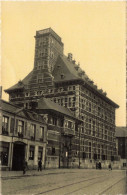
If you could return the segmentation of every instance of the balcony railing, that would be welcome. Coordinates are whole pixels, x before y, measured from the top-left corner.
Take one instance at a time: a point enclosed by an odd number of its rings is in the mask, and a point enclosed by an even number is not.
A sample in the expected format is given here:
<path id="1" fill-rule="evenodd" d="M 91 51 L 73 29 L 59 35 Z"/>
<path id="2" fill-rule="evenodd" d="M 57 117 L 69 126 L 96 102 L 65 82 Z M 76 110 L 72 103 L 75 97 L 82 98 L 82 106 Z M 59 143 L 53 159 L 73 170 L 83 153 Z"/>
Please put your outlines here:
<path id="1" fill-rule="evenodd" d="M 72 135 L 70 136 L 74 135 L 75 135 L 75 134 L 74 130 L 67 128 L 62 128 L 62 133 L 65 135 Z"/>

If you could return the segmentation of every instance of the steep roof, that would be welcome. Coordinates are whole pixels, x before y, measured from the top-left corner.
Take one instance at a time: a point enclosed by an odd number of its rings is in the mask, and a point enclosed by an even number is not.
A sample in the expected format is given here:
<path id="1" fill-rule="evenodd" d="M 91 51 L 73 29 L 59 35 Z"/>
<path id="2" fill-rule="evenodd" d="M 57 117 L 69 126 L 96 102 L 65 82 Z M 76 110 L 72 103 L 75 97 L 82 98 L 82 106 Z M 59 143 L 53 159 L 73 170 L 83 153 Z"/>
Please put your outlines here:
<path id="1" fill-rule="evenodd" d="M 25 109 L 15 105 L 11 103 L 4 100 L 1 100 L 0 103 L 0 108 L 4 111 L 8 112 L 12 114 L 17 115 L 20 117 L 26 118 L 26 119 L 35 121 L 43 123 L 45 123 L 44 119 L 41 117 L 43 116 L 41 116 L 36 113 Z"/>
<path id="2" fill-rule="evenodd" d="M 54 79 L 54 81 L 58 82 L 63 81 L 75 80 L 80 79 L 80 80 L 83 79 L 87 79 L 88 77 L 85 73 L 77 64 L 73 63 L 73 61 L 69 61 L 67 57 L 64 55 L 59 55 L 59 56 L 56 62 L 53 73 Z M 84 72 L 84 74 L 81 78 L 80 74 L 82 73 Z M 63 78 L 61 78 L 61 75 L 63 75 Z"/>
<path id="3" fill-rule="evenodd" d="M 48 98 L 46 98 L 42 97 L 38 102 L 38 109 L 41 110 L 41 109 L 44 110 L 53 110 L 59 113 L 61 113 L 70 117 L 75 118 L 75 117 L 71 111 L 69 109 L 59 105 L 59 104 L 52 101 Z"/>
<path id="4" fill-rule="evenodd" d="M 116 129 L 115 136 L 118 137 L 127 137 L 127 127 L 123 127 L 120 126 L 116 127 Z"/>
<path id="5" fill-rule="evenodd" d="M 87 75 L 79 66 L 80 65 L 74 64 L 76 63 L 72 60 L 71 62 L 65 55 L 59 55 L 56 62 L 53 73 L 54 81 L 55 82 L 57 83 L 75 80 L 79 80 L 83 83 L 98 95 L 100 96 L 111 104 L 116 108 L 119 108 L 119 106 L 105 95 L 107 94 L 102 92 L 104 91 L 97 89 L 97 86 L 92 83 L 94 83 Z"/>
<path id="6" fill-rule="evenodd" d="M 5 92 L 13 91 L 14 90 L 19 89 L 23 89 L 27 84 L 28 86 L 28 83 L 32 75 L 33 71 L 31 71 L 25 78 L 17 83 L 11 87 L 5 90 Z"/>

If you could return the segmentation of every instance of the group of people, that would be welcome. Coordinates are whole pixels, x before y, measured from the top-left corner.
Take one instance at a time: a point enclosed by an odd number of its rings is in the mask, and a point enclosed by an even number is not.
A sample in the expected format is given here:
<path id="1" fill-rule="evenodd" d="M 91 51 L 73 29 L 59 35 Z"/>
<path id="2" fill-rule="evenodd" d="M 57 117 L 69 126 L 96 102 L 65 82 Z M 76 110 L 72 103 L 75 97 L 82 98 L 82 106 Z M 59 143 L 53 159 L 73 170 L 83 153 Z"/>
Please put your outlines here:
<path id="1" fill-rule="evenodd" d="M 96 169 L 102 169 L 101 162 L 96 162 Z M 108 169 L 111 170 L 112 170 L 112 167 L 111 162 L 108 166 Z"/>
<path id="2" fill-rule="evenodd" d="M 28 165 L 26 159 L 23 161 L 23 174 L 25 174 L 27 169 L 28 169 Z M 41 158 L 38 162 L 38 171 L 42 171 L 42 163 Z"/>

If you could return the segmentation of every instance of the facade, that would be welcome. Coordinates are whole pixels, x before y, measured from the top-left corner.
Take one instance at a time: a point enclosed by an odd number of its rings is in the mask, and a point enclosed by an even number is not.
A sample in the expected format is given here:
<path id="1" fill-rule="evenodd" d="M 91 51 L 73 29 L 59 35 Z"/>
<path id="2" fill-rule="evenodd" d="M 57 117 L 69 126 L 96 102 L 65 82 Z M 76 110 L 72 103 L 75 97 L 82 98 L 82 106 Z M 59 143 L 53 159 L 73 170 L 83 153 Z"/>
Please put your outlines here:
<path id="1" fill-rule="evenodd" d="M 42 97 L 38 102 L 38 104 L 36 108 L 36 112 L 43 116 L 47 123 L 47 142 L 46 163 L 46 167 L 49 168 L 62 168 L 62 167 L 66 168 L 79 167 L 79 154 L 80 146 L 78 142 L 79 138 L 78 129 L 81 125 L 82 121 L 74 117 L 73 113 L 68 109 L 63 107 L 47 98 Z"/>
<path id="2" fill-rule="evenodd" d="M 118 150 L 118 154 L 120 157 L 121 164 L 123 167 L 127 166 L 126 164 L 127 162 L 127 128 L 125 127 L 116 127 L 116 132 L 115 134 L 116 138 L 116 142 Z"/>
<path id="3" fill-rule="evenodd" d="M 14 103 L 20 106 L 30 109 L 34 109 L 37 107 L 39 99 L 42 97 L 49 98 L 56 103 L 60 105 L 69 109 L 72 111 L 75 117 L 83 122 L 78 130 L 79 137 L 76 144 L 80 145 L 78 152 L 80 159 L 80 165 L 85 167 L 87 163 L 94 167 L 96 161 L 101 161 L 105 164 L 107 161 L 111 161 L 118 160 L 117 155 L 117 151 L 115 139 L 115 109 L 119 107 L 117 104 L 107 97 L 106 93 L 102 89 L 98 89 L 94 83 L 86 74 L 80 67 L 73 58 L 72 54 L 70 52 L 67 57 L 63 54 L 63 44 L 60 37 L 50 28 L 42 30 L 36 32 L 35 41 L 35 54 L 34 67 L 32 71 L 24 79 L 5 91 L 9 94 L 9 101 Z"/>
<path id="4" fill-rule="evenodd" d="M 36 113 L 27 110 L 7 102 L 3 100 L 1 100 L 1 108 L 2 114 L 0 118 L 1 122 L 0 131 L 0 157 L 1 169 L 18 170 L 22 170 L 23 163 L 24 159 L 26 159 L 28 163 L 28 167 L 32 169 L 36 168 L 38 165 L 38 160 L 42 159 L 43 168 L 45 165 L 45 160 L 46 142 L 47 126 L 45 122 L 42 117 Z"/>

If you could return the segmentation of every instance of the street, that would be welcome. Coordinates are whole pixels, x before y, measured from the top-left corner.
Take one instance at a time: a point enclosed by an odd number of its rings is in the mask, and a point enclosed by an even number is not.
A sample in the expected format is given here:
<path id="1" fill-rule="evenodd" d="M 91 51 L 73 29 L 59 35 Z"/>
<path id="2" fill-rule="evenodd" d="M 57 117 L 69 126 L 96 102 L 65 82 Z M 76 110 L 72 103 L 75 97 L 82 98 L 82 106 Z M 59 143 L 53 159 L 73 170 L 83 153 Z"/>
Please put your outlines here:
<path id="1" fill-rule="evenodd" d="M 27 171 L 26 175 L 23 175 L 21 171 L 16 172 L 6 171 L 1 172 L 1 181 L 2 189 L 1 193 L 2 195 L 13 194 L 23 194 L 27 195 L 28 194 L 37 195 L 41 194 L 54 195 L 84 195 L 84 194 L 88 195 L 97 194 L 95 195 L 105 194 L 109 194 L 113 195 L 120 194 L 126 194 L 126 174 L 125 170 L 111 170 L 113 171 L 106 170 L 84 169 L 53 169 L 49 170 L 42 170 L 42 172 L 39 172 L 35 170 L 33 171 Z"/>

